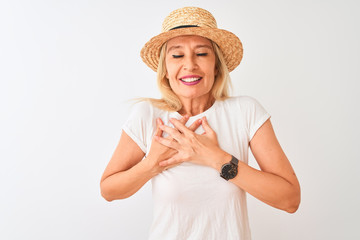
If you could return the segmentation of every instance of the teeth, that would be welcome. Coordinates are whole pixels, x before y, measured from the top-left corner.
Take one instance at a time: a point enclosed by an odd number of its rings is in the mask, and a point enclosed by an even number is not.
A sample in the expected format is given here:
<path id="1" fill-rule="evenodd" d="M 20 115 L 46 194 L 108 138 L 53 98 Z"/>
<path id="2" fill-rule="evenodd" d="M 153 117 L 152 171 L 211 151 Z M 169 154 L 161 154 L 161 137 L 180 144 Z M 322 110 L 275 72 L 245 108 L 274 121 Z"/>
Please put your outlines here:
<path id="1" fill-rule="evenodd" d="M 200 78 L 182 78 L 181 80 L 185 82 L 192 82 L 200 80 Z"/>

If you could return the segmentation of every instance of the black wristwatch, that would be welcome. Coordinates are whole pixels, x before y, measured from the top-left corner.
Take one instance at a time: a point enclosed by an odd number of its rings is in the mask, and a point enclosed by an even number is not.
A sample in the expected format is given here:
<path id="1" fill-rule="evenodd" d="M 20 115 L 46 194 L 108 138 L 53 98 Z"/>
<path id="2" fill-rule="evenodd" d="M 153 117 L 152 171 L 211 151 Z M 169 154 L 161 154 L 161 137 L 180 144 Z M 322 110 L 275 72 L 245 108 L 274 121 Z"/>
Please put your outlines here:
<path id="1" fill-rule="evenodd" d="M 233 156 L 230 162 L 223 165 L 221 169 L 220 176 L 226 180 L 228 181 L 229 180 L 235 178 L 238 172 L 238 164 L 239 160 Z"/>

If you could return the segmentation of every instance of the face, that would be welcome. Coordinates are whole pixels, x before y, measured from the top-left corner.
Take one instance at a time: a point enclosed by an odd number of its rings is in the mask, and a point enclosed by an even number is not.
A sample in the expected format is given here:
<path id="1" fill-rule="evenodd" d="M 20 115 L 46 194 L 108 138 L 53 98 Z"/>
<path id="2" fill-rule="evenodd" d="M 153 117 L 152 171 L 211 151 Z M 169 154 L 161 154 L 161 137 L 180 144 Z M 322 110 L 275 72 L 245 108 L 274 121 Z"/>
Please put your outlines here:
<path id="1" fill-rule="evenodd" d="M 181 101 L 188 100 L 209 100 L 211 90 L 214 83 L 216 73 L 215 64 L 215 54 L 210 40 L 197 36 L 181 36 L 169 40 L 167 43 L 165 62 L 167 71 L 166 76 L 169 80 L 170 85 L 175 94 L 179 97 Z"/>

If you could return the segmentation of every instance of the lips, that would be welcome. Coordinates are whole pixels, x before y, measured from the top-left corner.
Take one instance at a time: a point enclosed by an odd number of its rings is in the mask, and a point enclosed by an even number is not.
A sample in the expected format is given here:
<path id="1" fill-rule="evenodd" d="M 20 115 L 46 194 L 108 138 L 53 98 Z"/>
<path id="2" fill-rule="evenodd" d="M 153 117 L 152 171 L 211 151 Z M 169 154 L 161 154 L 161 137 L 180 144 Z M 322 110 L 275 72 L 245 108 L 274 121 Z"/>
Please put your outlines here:
<path id="1" fill-rule="evenodd" d="M 182 76 L 184 77 L 180 78 L 180 82 L 181 80 L 183 84 L 188 85 L 194 85 L 199 83 L 202 79 L 202 77 L 195 75 L 190 75 L 188 76 Z"/>

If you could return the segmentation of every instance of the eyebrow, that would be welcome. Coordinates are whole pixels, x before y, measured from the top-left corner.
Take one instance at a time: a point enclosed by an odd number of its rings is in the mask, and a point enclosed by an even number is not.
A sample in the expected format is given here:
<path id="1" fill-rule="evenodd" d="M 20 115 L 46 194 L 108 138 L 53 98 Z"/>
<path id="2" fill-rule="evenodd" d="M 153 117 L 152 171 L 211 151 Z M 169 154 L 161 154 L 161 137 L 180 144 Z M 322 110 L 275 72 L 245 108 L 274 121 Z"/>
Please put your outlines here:
<path id="1" fill-rule="evenodd" d="M 207 48 L 211 50 L 213 50 L 213 48 L 211 46 L 207 45 L 197 45 L 196 44 L 195 49 L 200 48 Z M 184 47 L 180 45 L 176 45 L 171 47 L 167 50 L 167 53 L 171 51 L 172 50 L 176 49 L 180 49 Z"/>

